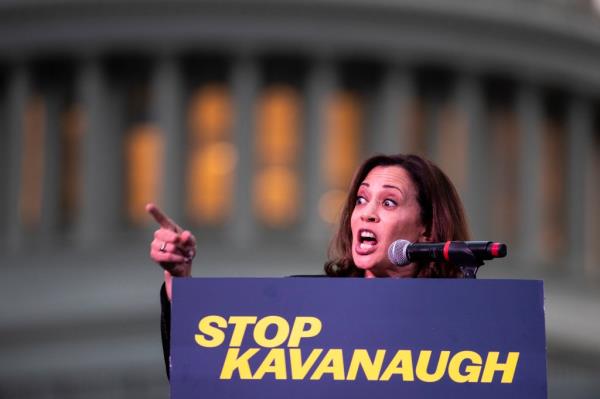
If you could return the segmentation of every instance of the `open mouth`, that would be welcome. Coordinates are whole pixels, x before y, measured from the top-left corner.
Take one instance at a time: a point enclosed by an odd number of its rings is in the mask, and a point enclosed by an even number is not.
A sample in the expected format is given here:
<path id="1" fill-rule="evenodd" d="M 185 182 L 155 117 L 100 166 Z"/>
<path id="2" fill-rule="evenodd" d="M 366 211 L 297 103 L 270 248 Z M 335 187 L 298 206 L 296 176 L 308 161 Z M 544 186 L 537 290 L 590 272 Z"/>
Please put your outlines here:
<path id="1" fill-rule="evenodd" d="M 358 247 L 359 249 L 367 251 L 371 249 L 375 248 L 378 242 L 375 233 L 369 230 L 365 229 L 361 229 L 358 233 Z"/>

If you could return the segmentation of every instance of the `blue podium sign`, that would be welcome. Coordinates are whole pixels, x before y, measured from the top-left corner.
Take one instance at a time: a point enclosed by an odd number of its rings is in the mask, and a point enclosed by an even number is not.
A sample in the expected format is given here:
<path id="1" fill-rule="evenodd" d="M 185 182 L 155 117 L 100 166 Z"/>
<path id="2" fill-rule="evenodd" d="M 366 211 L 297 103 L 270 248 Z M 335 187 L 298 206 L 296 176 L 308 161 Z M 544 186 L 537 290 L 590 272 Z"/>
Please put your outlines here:
<path id="1" fill-rule="evenodd" d="M 399 398 L 546 398 L 546 356 L 542 282 L 518 280 L 308 278 L 195 278 L 175 280 L 172 308 L 171 365 L 171 393 L 173 399 L 210 398 Z"/>

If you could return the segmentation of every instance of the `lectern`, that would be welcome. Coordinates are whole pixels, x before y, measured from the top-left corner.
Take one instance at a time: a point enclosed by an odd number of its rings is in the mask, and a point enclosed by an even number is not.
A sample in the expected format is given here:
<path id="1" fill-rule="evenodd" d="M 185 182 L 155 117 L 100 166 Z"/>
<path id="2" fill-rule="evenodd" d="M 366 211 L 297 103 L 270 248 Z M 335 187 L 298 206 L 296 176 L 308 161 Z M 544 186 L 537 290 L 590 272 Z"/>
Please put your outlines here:
<path id="1" fill-rule="evenodd" d="M 525 280 L 395 279 L 325 278 L 208 278 L 176 279 L 173 290 L 171 356 L 171 394 L 173 399 L 210 398 L 379 398 L 546 398 L 546 357 L 542 282 Z"/>

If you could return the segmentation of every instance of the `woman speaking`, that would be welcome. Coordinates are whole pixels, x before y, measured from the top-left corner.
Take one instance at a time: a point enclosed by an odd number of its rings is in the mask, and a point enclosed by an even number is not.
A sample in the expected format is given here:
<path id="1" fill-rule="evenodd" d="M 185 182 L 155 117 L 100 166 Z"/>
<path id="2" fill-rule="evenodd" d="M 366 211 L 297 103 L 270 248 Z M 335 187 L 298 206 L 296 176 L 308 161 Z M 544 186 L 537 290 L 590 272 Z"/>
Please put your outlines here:
<path id="1" fill-rule="evenodd" d="M 401 268 L 392 264 L 387 255 L 388 246 L 397 239 L 404 239 L 413 242 L 439 242 L 469 239 L 469 231 L 461 202 L 455 188 L 446 175 L 433 163 L 417 155 L 378 155 L 366 160 L 358 169 L 351 184 L 336 233 L 330 245 L 329 258 L 325 263 L 326 276 L 379 277 L 459 277 L 461 272 L 455 265 L 438 263 L 410 264 Z M 164 268 L 166 292 L 171 297 L 171 277 L 191 277 L 192 260 L 196 251 L 195 238 L 190 232 L 181 228 L 163 214 L 153 205 L 148 205 L 148 210 L 160 225 L 151 244 L 150 257 Z"/>
<path id="2" fill-rule="evenodd" d="M 425 242 L 460 241 L 469 240 L 469 232 L 462 204 L 454 186 L 445 174 L 433 163 L 417 155 L 400 155 L 377 155 L 366 160 L 355 173 L 341 216 L 338 228 L 329 248 L 329 255 L 324 267 L 324 275 L 334 277 L 393 277 L 397 278 L 426 277 L 454 278 L 463 276 L 460 269 L 451 263 L 417 262 L 400 267 L 388 260 L 388 248 L 394 241 L 401 239 L 416 243 Z M 161 291 L 163 348 L 167 362 L 169 348 L 171 287 L 173 277 L 190 277 L 192 262 L 196 252 L 195 238 L 190 232 L 179 227 L 150 203 L 147 208 L 160 225 L 151 244 L 150 257 L 164 269 L 165 283 Z"/>

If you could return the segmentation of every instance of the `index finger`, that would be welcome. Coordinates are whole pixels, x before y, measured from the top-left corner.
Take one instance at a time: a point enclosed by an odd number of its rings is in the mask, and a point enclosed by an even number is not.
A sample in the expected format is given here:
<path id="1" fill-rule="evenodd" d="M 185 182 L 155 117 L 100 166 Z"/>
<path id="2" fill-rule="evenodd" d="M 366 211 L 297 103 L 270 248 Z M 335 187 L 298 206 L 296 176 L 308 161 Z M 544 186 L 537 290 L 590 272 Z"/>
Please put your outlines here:
<path id="1" fill-rule="evenodd" d="M 153 203 L 148 203 L 145 208 L 147 212 L 151 214 L 157 223 L 162 227 L 173 231 L 179 233 L 184 230 L 178 225 L 164 213 Z"/>

